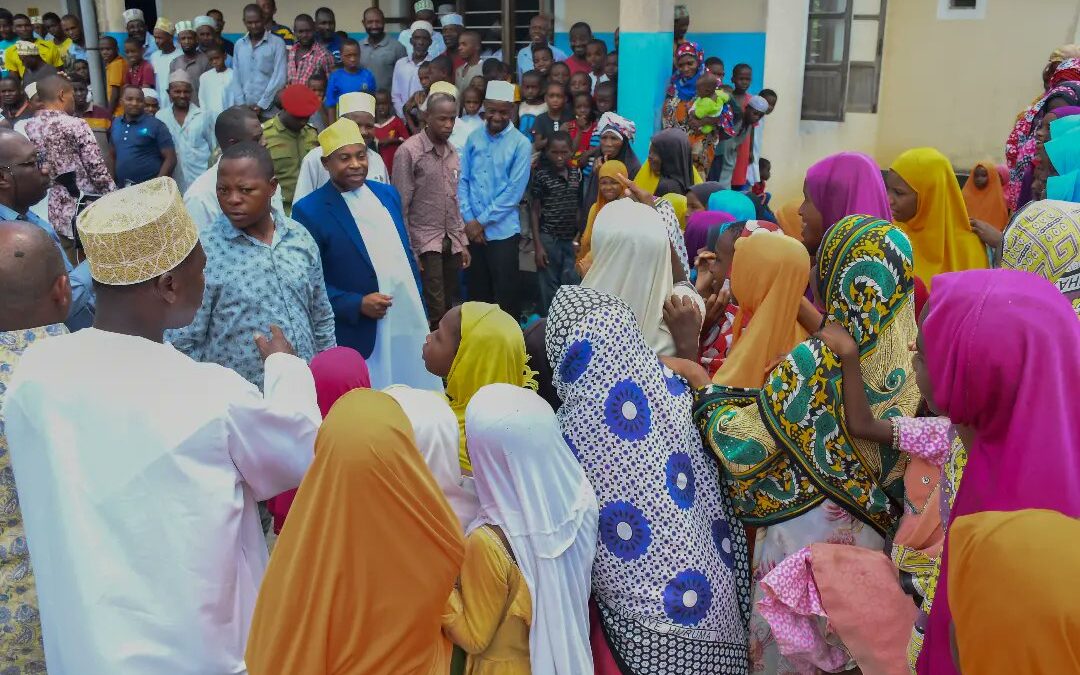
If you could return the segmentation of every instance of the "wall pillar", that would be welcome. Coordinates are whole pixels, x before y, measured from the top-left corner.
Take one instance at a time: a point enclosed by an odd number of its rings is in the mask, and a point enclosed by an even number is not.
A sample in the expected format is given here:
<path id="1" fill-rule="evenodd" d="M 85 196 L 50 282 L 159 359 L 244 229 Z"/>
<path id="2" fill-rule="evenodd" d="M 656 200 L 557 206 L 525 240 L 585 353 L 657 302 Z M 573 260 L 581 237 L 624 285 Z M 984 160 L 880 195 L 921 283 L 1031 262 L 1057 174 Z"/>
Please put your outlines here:
<path id="1" fill-rule="evenodd" d="M 619 15 L 620 36 L 618 56 L 619 60 L 619 79 L 618 110 L 621 115 L 635 122 L 638 131 L 632 147 L 640 159 L 644 162 L 653 133 L 659 129 L 661 110 L 671 75 L 673 44 L 674 0 L 621 0 Z"/>

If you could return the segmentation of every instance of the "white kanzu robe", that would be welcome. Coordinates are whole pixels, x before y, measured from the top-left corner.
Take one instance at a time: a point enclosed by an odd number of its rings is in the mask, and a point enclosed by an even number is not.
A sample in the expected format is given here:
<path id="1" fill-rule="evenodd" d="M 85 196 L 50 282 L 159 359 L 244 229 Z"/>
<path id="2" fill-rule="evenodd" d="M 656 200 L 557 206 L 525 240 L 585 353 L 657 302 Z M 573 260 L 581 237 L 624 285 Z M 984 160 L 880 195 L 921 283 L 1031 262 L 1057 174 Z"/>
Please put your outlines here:
<path id="1" fill-rule="evenodd" d="M 358 228 L 377 276 L 379 292 L 392 297 L 392 305 L 383 318 L 378 321 L 374 347 L 367 361 L 373 388 L 380 389 L 397 384 L 428 390 L 443 392 L 442 380 L 428 372 L 422 358 L 422 347 L 430 330 L 417 285 L 406 251 L 391 215 L 371 190 L 365 185 L 354 191 L 341 193 Z"/>
<path id="2" fill-rule="evenodd" d="M 198 363 L 168 345 L 91 328 L 40 343 L 27 351 L 11 383 L 5 403 L 6 429 L 37 587 L 48 670 L 51 675 L 197 675 L 246 673 L 244 654 L 251 617 L 268 558 L 256 503 L 298 485 L 313 456 L 314 440 L 321 420 L 311 373 L 300 358 L 277 353 L 265 361 L 265 396 L 236 373 L 215 364 Z"/>

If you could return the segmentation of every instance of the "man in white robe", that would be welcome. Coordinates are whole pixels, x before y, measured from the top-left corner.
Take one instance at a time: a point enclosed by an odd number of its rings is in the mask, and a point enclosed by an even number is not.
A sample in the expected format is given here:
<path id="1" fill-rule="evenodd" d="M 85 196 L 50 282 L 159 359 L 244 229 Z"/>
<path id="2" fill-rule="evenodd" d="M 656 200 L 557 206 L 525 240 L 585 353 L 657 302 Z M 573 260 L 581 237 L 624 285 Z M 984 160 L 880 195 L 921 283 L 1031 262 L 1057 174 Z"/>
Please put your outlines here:
<path id="1" fill-rule="evenodd" d="M 442 381 L 428 372 L 422 360 L 422 348 L 429 331 L 420 293 L 419 275 L 402 216 L 400 196 L 392 185 L 367 181 L 368 158 L 376 153 L 369 151 L 358 124 L 344 116 L 319 134 L 322 162 L 331 177 L 328 183 L 293 204 L 292 217 L 309 229 L 320 250 L 327 291 L 335 316 L 337 345 L 355 348 L 367 361 L 373 388 L 384 388 L 394 383 L 441 392 Z"/>
<path id="2" fill-rule="evenodd" d="M 313 378 L 276 326 L 255 341 L 265 358 L 265 395 L 236 373 L 216 364 L 195 362 L 162 341 L 164 329 L 186 326 L 202 303 L 204 255 L 195 227 L 171 178 L 160 178 L 108 194 L 83 212 L 78 225 L 99 300 L 94 327 L 41 342 L 27 351 L 10 385 L 5 403 L 6 428 L 38 593 L 47 668 L 52 675 L 206 675 L 212 673 L 245 673 L 244 650 L 259 586 L 269 559 L 256 503 L 298 485 L 311 460 L 320 419 Z"/>
<path id="3" fill-rule="evenodd" d="M 339 98 L 337 116 L 351 119 L 359 126 L 369 148 L 373 148 L 375 120 L 375 97 L 365 92 L 351 92 L 343 95 Z M 294 194 L 294 203 L 329 182 L 330 176 L 322 162 L 322 147 L 315 147 L 303 158 Z M 367 153 L 368 167 L 366 180 L 389 184 L 390 182 L 388 170 L 380 154 L 373 150 Z"/>

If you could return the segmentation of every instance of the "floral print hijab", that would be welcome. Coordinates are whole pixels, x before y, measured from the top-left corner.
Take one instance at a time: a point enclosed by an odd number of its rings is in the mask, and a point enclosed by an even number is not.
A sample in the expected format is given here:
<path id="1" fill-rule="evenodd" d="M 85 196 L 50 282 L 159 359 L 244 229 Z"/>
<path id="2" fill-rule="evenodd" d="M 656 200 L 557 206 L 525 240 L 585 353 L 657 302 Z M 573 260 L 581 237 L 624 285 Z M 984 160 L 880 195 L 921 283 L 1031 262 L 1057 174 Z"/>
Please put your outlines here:
<path id="1" fill-rule="evenodd" d="M 546 343 L 557 390 L 564 403 L 557 415 L 565 438 L 595 488 L 600 509 L 598 550 L 593 568 L 593 591 L 607 640 L 617 658 L 635 674 L 688 673 L 746 673 L 750 578 L 745 534 L 717 480 L 717 467 L 704 451 L 691 419 L 691 394 L 685 382 L 664 367 L 646 343 L 630 307 L 614 296 L 579 286 L 563 286 L 554 297 L 546 329 Z"/>

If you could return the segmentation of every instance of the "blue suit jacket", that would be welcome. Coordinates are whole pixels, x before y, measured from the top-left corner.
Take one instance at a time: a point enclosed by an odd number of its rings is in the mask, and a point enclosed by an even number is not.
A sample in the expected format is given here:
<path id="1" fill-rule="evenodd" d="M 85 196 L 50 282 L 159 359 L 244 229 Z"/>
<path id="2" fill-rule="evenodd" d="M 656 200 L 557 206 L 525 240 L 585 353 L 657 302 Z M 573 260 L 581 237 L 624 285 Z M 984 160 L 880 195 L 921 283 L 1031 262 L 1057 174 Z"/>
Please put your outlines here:
<path id="1" fill-rule="evenodd" d="M 293 205 L 292 218 L 307 228 L 319 246 L 328 296 L 334 311 L 337 343 L 357 350 L 366 358 L 370 357 L 374 346 L 377 322 L 362 315 L 360 311 L 364 295 L 379 291 L 378 279 L 367 249 L 349 208 L 341 194 L 331 181 Z M 391 185 L 368 181 L 367 185 L 391 215 L 419 290 L 419 274 L 406 231 L 398 191 Z"/>

